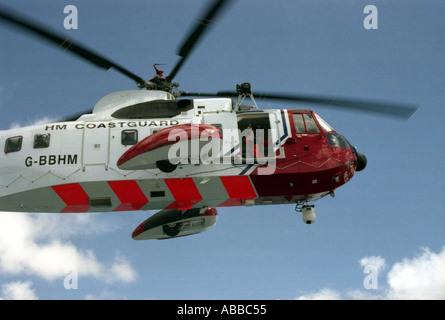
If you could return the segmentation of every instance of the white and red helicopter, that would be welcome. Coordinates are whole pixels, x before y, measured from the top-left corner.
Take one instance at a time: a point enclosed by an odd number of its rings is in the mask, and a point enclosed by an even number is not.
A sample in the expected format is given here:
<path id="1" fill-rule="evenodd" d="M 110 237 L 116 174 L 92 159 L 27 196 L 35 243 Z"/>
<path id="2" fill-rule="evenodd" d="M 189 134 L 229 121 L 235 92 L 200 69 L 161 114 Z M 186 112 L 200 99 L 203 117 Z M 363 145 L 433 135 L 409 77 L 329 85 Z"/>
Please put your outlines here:
<path id="1" fill-rule="evenodd" d="M 119 65 L 35 22 L 6 8 L 0 8 L 0 21 L 40 37 L 104 69 L 113 68 L 136 82 L 140 90 L 130 90 L 111 93 L 100 100 L 91 112 L 60 122 L 0 131 L 0 144 L 4 150 L 0 157 L 0 211 L 27 212 L 61 212 L 65 213 L 149 210 L 162 210 L 141 223 L 134 231 L 132 236 L 135 240 L 172 238 L 198 233 L 215 226 L 217 219 L 217 207 L 281 204 L 294 204 L 306 223 L 314 223 L 315 217 L 313 202 L 329 195 L 352 178 L 356 171 L 364 170 L 366 158 L 317 114 L 309 110 L 276 109 L 260 110 L 257 106 L 249 83 L 238 84 L 235 92 L 219 92 L 212 94 L 179 91 L 172 81 L 209 25 L 231 0 L 216 0 L 209 5 L 197 26 L 192 29 L 178 51 L 180 60 L 166 78 L 155 64 L 156 76 L 148 82 Z M 357 110 L 381 113 L 407 119 L 418 107 L 399 104 L 292 94 L 288 95 L 262 92 L 255 97 L 295 102 L 320 103 Z M 246 97 L 251 98 L 253 106 L 243 102 Z"/>

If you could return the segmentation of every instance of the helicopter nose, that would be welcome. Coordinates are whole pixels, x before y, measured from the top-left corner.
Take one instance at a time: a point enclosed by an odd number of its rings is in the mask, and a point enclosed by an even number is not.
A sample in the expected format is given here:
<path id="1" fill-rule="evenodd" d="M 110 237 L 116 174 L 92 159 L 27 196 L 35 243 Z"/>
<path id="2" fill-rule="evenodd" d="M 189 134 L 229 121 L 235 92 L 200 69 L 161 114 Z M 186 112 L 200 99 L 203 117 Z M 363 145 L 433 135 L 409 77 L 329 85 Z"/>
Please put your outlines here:
<path id="1" fill-rule="evenodd" d="M 357 164 L 356 171 L 361 171 L 366 168 L 367 163 L 367 159 L 365 155 L 359 152 L 357 152 Z"/>

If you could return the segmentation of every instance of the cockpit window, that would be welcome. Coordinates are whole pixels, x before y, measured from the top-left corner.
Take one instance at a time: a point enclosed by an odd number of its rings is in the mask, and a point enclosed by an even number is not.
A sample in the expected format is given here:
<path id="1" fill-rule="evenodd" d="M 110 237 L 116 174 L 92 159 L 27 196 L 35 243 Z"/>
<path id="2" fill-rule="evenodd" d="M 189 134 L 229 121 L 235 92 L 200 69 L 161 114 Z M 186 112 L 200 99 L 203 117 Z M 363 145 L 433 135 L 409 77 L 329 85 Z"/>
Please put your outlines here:
<path id="1" fill-rule="evenodd" d="M 314 119 L 311 114 L 307 113 L 295 113 L 294 115 L 293 113 L 293 118 L 296 131 L 296 133 L 315 133 L 319 132 L 319 129 Z"/>
<path id="2" fill-rule="evenodd" d="M 318 122 L 322 128 L 324 132 L 328 132 L 333 131 L 335 130 L 324 120 L 317 114 L 314 113 L 316 118 Z"/>
<path id="3" fill-rule="evenodd" d="M 304 118 L 306 126 L 306 128 L 307 132 L 311 133 L 315 133 L 319 132 L 319 129 L 316 123 L 311 114 L 304 114 Z"/>
<path id="4" fill-rule="evenodd" d="M 306 131 L 304 123 L 303 116 L 302 114 L 293 114 L 293 118 L 295 126 L 296 132 L 299 133 L 305 133 Z"/>
<path id="5" fill-rule="evenodd" d="M 350 149 L 350 146 L 346 138 L 337 132 L 332 132 L 327 134 L 327 138 L 330 145 L 334 147 L 339 147 L 343 148 Z"/>

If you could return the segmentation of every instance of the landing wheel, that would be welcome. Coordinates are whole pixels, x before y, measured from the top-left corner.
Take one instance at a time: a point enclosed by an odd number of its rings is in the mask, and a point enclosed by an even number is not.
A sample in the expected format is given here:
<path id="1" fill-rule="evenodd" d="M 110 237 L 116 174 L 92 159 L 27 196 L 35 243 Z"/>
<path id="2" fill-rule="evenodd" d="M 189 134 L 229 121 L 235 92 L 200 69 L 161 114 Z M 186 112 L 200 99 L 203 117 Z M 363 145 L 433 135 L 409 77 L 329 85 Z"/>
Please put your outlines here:
<path id="1" fill-rule="evenodd" d="M 177 164 L 173 164 L 168 160 L 158 160 L 160 161 L 156 161 L 156 166 L 163 172 L 167 173 L 172 172 L 177 168 Z"/>
<path id="2" fill-rule="evenodd" d="M 179 223 L 170 223 L 172 224 L 167 224 L 163 226 L 163 229 L 164 233 L 171 237 L 174 237 L 178 235 L 180 231 L 181 224 Z"/>

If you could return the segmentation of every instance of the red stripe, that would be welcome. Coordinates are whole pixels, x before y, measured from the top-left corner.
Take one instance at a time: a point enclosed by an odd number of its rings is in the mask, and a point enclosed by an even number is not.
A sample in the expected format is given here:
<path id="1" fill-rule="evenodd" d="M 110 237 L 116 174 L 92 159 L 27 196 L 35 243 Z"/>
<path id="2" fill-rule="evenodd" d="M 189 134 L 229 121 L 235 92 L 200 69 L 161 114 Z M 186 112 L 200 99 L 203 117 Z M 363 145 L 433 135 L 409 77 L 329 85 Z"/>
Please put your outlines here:
<path id="1" fill-rule="evenodd" d="M 145 195 L 140 188 L 136 181 L 132 180 L 127 181 L 109 181 L 108 183 L 114 192 L 121 202 L 121 204 L 112 211 L 127 211 L 138 210 L 145 205 L 148 201 Z"/>
<path id="2" fill-rule="evenodd" d="M 84 212 L 88 211 L 90 207 L 88 200 L 88 196 L 81 186 L 77 183 L 68 184 L 55 186 L 51 187 L 65 203 L 67 206 L 60 212 Z"/>
<path id="3" fill-rule="evenodd" d="M 166 208 L 176 208 L 180 210 L 189 209 L 195 204 L 202 200 L 201 195 L 194 182 L 192 178 L 187 178 L 181 179 L 180 178 L 174 179 L 165 179 L 165 182 L 176 201 L 171 204 Z"/>
<path id="4" fill-rule="evenodd" d="M 227 200 L 218 206 L 232 206 L 243 205 L 246 200 L 250 200 L 255 199 L 257 195 L 248 176 L 224 176 L 220 178 L 228 194 L 230 199 Z"/>

